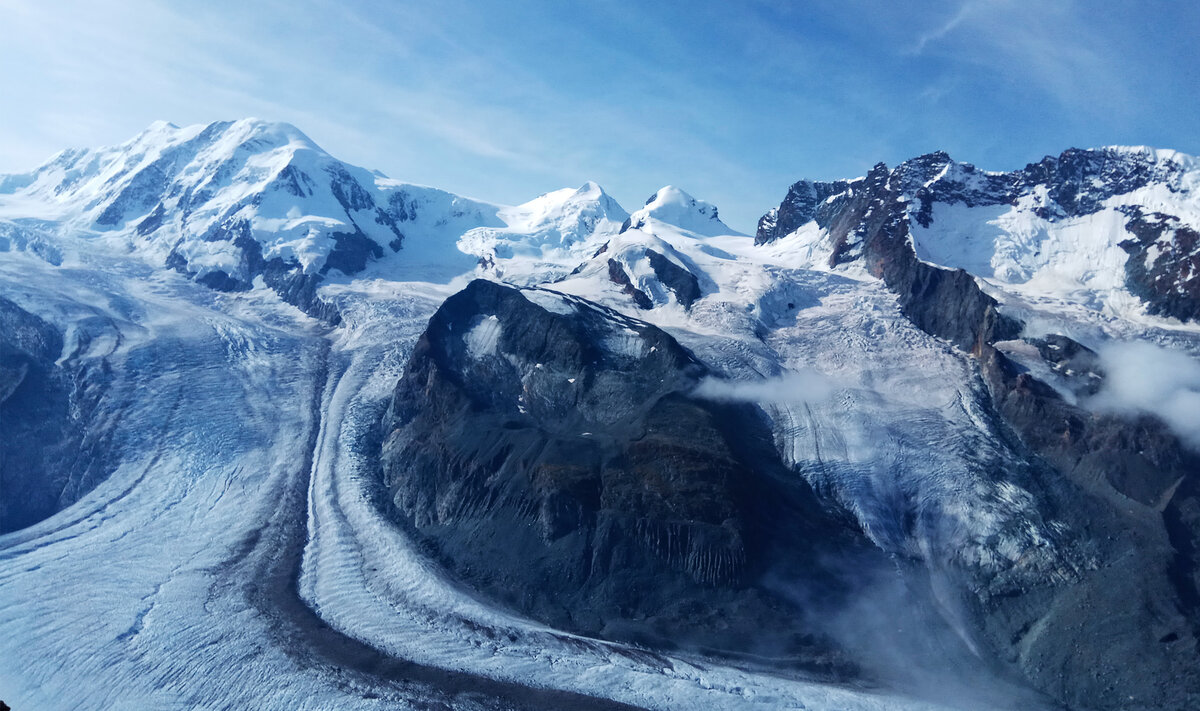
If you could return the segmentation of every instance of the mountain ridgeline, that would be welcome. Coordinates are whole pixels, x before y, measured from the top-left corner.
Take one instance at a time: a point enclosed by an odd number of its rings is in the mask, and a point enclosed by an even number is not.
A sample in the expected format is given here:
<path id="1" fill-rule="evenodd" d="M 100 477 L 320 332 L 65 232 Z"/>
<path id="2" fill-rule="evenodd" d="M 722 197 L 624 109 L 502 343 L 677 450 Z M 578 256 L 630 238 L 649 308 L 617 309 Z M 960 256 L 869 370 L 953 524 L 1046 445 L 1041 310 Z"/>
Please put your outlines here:
<path id="1" fill-rule="evenodd" d="M 1009 173 L 988 172 L 954 161 L 941 151 L 907 161 L 892 170 L 879 163 L 865 177 L 850 181 L 823 182 L 801 181 L 791 187 L 782 203 L 759 219 L 755 244 L 768 244 L 811 222 L 829 231 L 833 246 L 829 266 L 860 257 L 871 260 L 866 242 L 889 218 L 928 228 L 934 219 L 934 205 L 959 205 L 970 208 L 1013 207 L 1028 212 L 1031 217 L 1051 224 L 1076 220 L 1115 210 L 1125 216 L 1125 238 L 1115 245 L 1129 254 L 1124 271 L 1125 287 L 1144 301 L 1149 313 L 1194 321 L 1200 318 L 1200 249 L 1190 215 L 1175 215 L 1158 211 L 1162 196 L 1185 198 L 1196 184 L 1195 162 L 1187 157 L 1145 149 L 1108 148 L 1093 150 L 1072 149 Z"/>

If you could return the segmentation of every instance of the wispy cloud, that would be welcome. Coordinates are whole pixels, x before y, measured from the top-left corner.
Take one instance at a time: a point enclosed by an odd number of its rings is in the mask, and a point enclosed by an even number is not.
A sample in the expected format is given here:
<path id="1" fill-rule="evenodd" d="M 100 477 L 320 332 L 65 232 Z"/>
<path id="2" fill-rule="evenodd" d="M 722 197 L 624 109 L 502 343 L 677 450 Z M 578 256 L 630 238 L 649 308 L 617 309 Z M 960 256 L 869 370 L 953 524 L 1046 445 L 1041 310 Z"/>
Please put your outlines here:
<path id="1" fill-rule="evenodd" d="M 1183 352 L 1164 348 L 1145 342 L 1128 342 L 1111 345 L 1101 351 L 1101 363 L 1107 373 L 1102 391 L 1088 403 L 1093 408 L 1120 412 L 1148 413 L 1158 416 L 1187 443 L 1200 451 L 1200 360 Z"/>
<path id="2" fill-rule="evenodd" d="M 803 370 L 754 381 L 736 381 L 709 377 L 700 382 L 693 392 L 696 397 L 718 401 L 747 402 L 769 404 L 800 404 L 806 402 L 818 402 L 829 398 L 836 392 L 838 385 L 831 377 L 814 370 Z"/>
<path id="3" fill-rule="evenodd" d="M 1129 79 L 1123 58 L 1115 54 L 1111 42 L 1098 35 L 1093 27 L 1095 12 L 1091 6 L 1081 6 L 1072 0 L 1049 0 L 1035 4 L 1012 2 L 1008 0 L 969 0 L 959 5 L 949 18 L 932 28 L 922 32 L 904 54 L 936 59 L 962 71 L 985 72 L 993 76 L 993 81 L 1039 89 L 1050 100 L 1084 115 L 1127 113 L 1130 99 Z"/>
<path id="4" fill-rule="evenodd" d="M 907 51 L 911 54 L 919 54 L 924 51 L 927 45 L 944 37 L 964 23 L 973 12 L 981 3 L 973 1 L 963 3 L 951 17 L 943 23 L 935 28 L 919 35 L 915 44 Z"/>

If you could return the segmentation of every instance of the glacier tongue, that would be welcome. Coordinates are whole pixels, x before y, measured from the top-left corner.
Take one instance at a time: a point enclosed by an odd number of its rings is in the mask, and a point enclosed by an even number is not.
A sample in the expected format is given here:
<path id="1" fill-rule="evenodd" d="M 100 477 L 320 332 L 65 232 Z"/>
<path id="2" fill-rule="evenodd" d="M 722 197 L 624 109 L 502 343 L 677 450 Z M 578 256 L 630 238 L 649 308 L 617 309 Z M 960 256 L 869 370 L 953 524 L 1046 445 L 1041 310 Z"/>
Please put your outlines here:
<path id="1" fill-rule="evenodd" d="M 16 707 L 96 709 L 155 707 L 377 708 L 380 702 L 419 705 L 439 702 L 454 708 L 617 708 L 594 695 L 650 708 L 936 709 L 932 704 L 771 676 L 564 635 L 482 604 L 445 579 L 374 507 L 371 441 L 383 400 L 429 314 L 450 293 L 445 286 L 408 284 L 385 293 L 370 281 L 342 295 L 347 325 L 331 332 L 262 291 L 223 296 L 127 257 L 92 254 L 87 263 L 62 271 L 32 255 L 8 252 L 0 260 L 0 273 L 10 292 L 54 322 L 81 304 L 94 304 L 120 326 L 119 387 L 129 389 L 112 447 L 113 475 L 74 506 L 26 530 L 0 537 L 0 648 L 10 663 L 0 668 L 5 698 Z"/>

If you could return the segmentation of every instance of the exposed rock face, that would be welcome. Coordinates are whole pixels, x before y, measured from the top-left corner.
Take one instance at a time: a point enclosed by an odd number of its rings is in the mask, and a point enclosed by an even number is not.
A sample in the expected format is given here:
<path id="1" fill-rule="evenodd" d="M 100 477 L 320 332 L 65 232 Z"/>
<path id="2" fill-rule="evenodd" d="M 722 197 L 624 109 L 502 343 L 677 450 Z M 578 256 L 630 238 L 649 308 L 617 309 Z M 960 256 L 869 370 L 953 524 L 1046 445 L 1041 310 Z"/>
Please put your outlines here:
<path id="1" fill-rule="evenodd" d="M 945 338 L 961 348 L 970 351 L 981 341 L 989 342 L 1014 337 L 1020 326 L 996 313 L 996 301 L 980 290 L 971 275 L 960 269 L 945 269 L 918 260 L 909 242 L 909 221 L 906 202 L 897 186 L 910 180 L 914 171 L 928 173 L 936 168 L 940 159 L 936 153 L 927 163 L 906 164 L 893 173 L 883 164 L 876 165 L 865 178 L 849 183 L 844 182 L 821 184 L 797 182 L 777 212 L 778 224 L 785 227 L 760 232 L 755 241 L 765 243 L 787 226 L 812 220 L 827 231 L 832 248 L 830 266 L 858 260 L 899 295 L 901 310 L 919 327 L 929 333 Z"/>
<path id="2" fill-rule="evenodd" d="M 108 472 L 84 450 L 84 427 L 107 374 L 73 369 L 56 364 L 63 350 L 63 336 L 50 324 L 0 296 L 0 534 L 27 527 L 68 506 L 94 486 Z"/>
<path id="3" fill-rule="evenodd" d="M 824 182 L 801 181 L 792 186 L 783 203 L 777 208 L 770 211 L 760 219 L 755 239 L 757 244 L 764 244 L 791 233 L 805 224 L 817 218 L 819 209 L 831 196 L 846 194 L 852 184 L 848 181 Z M 828 212 L 822 208 L 823 221 Z"/>
<path id="4" fill-rule="evenodd" d="M 1066 401 L 1054 388 L 1039 380 L 990 345 L 981 346 L 979 363 L 997 409 L 1031 453 L 1046 463 L 1052 486 L 1072 488 L 1060 505 L 1085 534 L 1098 559 L 1071 585 L 1044 585 L 1003 596 L 985 596 L 983 621 L 1033 683 L 1075 708 L 1130 708 L 1174 708 L 1190 708 L 1200 701 L 1197 590 L 1200 568 L 1196 545 L 1200 538 L 1200 504 L 1195 495 L 1200 462 L 1157 418 L 1097 414 Z M 1024 620 L 1013 630 L 1005 631 L 1006 622 Z M 1085 378 L 1078 391 L 1093 387 Z"/>
<path id="5" fill-rule="evenodd" d="M 637 307 L 644 310 L 652 308 L 653 303 L 649 296 L 643 291 L 634 286 L 625 269 L 619 261 L 611 258 L 607 260 L 609 280 L 622 288 L 622 292 L 630 296 Z"/>
<path id="6" fill-rule="evenodd" d="M 1148 311 L 1153 314 L 1173 317 L 1183 320 L 1200 320 L 1200 233 L 1176 217 L 1159 213 L 1146 214 L 1143 210 L 1132 208 L 1128 212 L 1130 218 L 1126 228 L 1134 236 L 1120 245 L 1130 254 L 1125 266 L 1127 287 L 1148 305 Z"/>
<path id="7" fill-rule="evenodd" d="M 646 256 L 654 273 L 662 284 L 675 293 L 677 301 L 686 308 L 691 306 L 695 301 L 701 297 L 701 291 L 697 277 L 689 271 L 677 265 L 665 256 L 651 249 L 646 249 Z"/>
<path id="8" fill-rule="evenodd" d="M 982 171 L 969 164 L 955 162 L 941 151 L 904 162 L 892 170 L 879 163 L 865 177 L 849 181 L 821 182 L 801 181 L 793 185 L 779 206 L 761 217 L 755 239 L 757 244 L 771 243 L 814 221 L 836 245 L 831 261 L 836 264 L 864 256 L 865 240 L 890 221 L 930 227 L 935 205 L 959 205 L 967 207 L 1019 206 L 1038 219 L 1054 224 L 1088 216 L 1115 207 L 1126 215 L 1125 228 L 1130 238 L 1120 245 L 1131 255 L 1126 263 L 1126 288 L 1145 302 L 1148 312 L 1188 320 L 1200 316 L 1200 248 L 1195 229 L 1179 216 L 1160 213 L 1147 214 L 1136 204 L 1116 204 L 1113 199 L 1154 188 L 1168 195 L 1189 195 L 1194 181 L 1185 162 L 1149 149 L 1108 148 L 1092 150 L 1071 149 L 1016 171 L 1004 173 Z"/>
<path id="9" fill-rule="evenodd" d="M 973 275 L 917 260 L 910 234 L 913 224 L 928 220 L 934 201 L 981 205 L 1013 202 L 1036 187 L 1050 196 L 1040 208 L 1043 217 L 1079 216 L 1098 209 L 1103 200 L 1159 181 L 1170 188 L 1179 177 L 1169 165 L 1109 151 L 1070 151 L 1011 174 L 984 173 L 952 163 L 945 154 L 931 154 L 890 170 L 879 164 L 864 178 L 847 183 L 796 183 L 781 206 L 761 220 L 757 242 L 771 242 L 813 219 L 829 235 L 831 266 L 857 260 L 897 293 L 902 311 L 919 328 L 975 355 L 996 411 L 1013 435 L 1012 447 L 1042 473 L 1041 504 L 1085 533 L 1082 543 L 1094 558 L 1075 573 L 1064 576 L 1016 576 L 1021 581 L 965 577 L 963 583 L 977 602 L 975 623 L 997 652 L 1038 688 L 1074 708 L 1192 708 L 1200 704 L 1200 498 L 1200 460 L 1157 418 L 1095 413 L 1069 401 L 995 346 L 1019 337 L 1023 324 L 998 312 L 996 301 L 982 292 Z M 1130 289 L 1145 299 L 1151 312 L 1189 318 L 1192 311 L 1191 233 L 1171 217 L 1130 211 L 1127 276 Z M 1057 335 L 1025 341 L 1078 399 L 1095 393 L 1103 377 L 1096 355 L 1067 337 Z M 1173 229 L 1175 251 L 1148 250 Z"/>
<path id="10" fill-rule="evenodd" d="M 803 608 L 768 591 L 761 582 L 770 567 L 774 578 L 797 581 L 819 599 L 838 599 L 848 582 L 825 565 L 832 559 L 858 561 L 858 572 L 881 569 L 882 561 L 847 517 L 827 510 L 803 480 L 788 474 L 778 460 L 760 410 L 747 406 L 724 406 L 691 398 L 687 393 L 707 370 L 665 332 L 577 298 L 477 281 L 443 303 L 419 342 L 384 420 L 383 472 L 398 515 L 454 574 L 485 594 L 556 626 L 600 637 L 633 639 L 657 646 L 692 645 L 720 654 L 750 653 L 787 659 L 775 663 L 846 674 L 848 667 L 830 640 L 810 633 Z"/>

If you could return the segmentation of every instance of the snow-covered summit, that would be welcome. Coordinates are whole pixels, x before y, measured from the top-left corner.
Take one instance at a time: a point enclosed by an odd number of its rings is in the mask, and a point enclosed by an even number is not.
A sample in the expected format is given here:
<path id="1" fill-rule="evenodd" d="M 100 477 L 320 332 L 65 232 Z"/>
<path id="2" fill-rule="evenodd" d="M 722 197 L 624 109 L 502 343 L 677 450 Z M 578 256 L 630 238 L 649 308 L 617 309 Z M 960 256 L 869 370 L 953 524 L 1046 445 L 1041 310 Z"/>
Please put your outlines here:
<path id="1" fill-rule="evenodd" d="M 547 193 L 518 206 L 501 208 L 497 214 L 503 225 L 482 227 L 467 231 L 458 242 L 459 249 L 478 258 L 482 271 L 491 276 L 516 283 L 531 284 L 564 276 L 578 263 L 619 231 L 630 215 L 596 183 L 589 181 L 577 189 L 567 188 Z"/>
<path id="2" fill-rule="evenodd" d="M 337 160 L 293 125 L 253 119 L 181 127 L 160 120 L 128 141 L 111 147 L 64 151 L 31 173 L 0 177 L 0 221 L 10 217 L 15 231 L 35 219 L 57 231 L 102 240 L 224 291 L 250 290 L 259 279 L 311 313 L 330 315 L 317 296 L 317 287 L 331 276 L 447 281 L 474 273 L 526 285 L 563 278 L 594 257 L 620 232 L 631 232 L 622 242 L 670 255 L 668 246 L 638 240 L 737 234 L 720 221 L 716 207 L 671 186 L 662 187 L 633 216 L 595 182 L 550 192 L 517 206 L 492 205 L 429 187 L 408 184 Z"/>
<path id="3" fill-rule="evenodd" d="M 314 306 L 316 283 L 328 272 L 359 274 L 367 265 L 394 254 L 419 263 L 453 264 L 461 271 L 474 265 L 455 245 L 460 234 L 480 226 L 503 226 L 498 207 L 435 189 L 409 185 L 337 160 L 291 124 L 249 119 L 181 127 L 158 121 L 129 141 L 112 147 L 64 151 L 28 174 L 0 178 L 0 219 L 11 217 L 16 228 L 33 217 L 65 233 L 103 239 L 222 290 L 246 290 L 258 277 L 304 309 L 328 315 L 323 307 Z"/>
<path id="4" fill-rule="evenodd" d="M 634 229 L 644 229 L 655 221 L 676 227 L 702 236 L 737 234 L 719 219 L 717 206 L 695 198 L 675 186 L 667 185 L 660 189 L 646 201 L 645 206 L 630 215 L 630 226 Z"/>
<path id="5" fill-rule="evenodd" d="M 630 215 L 595 182 L 589 181 L 577 189 L 567 188 L 549 192 L 518 206 L 501 210 L 500 217 L 505 221 L 510 232 L 519 232 L 534 236 L 550 244 L 568 245 L 586 238 L 596 232 L 612 225 L 620 226 Z"/>
<path id="6" fill-rule="evenodd" d="M 119 227 L 124 219 L 139 216 L 125 213 L 138 207 L 136 198 L 152 199 L 153 177 L 160 183 L 177 182 L 188 188 L 203 184 L 210 189 L 222 187 L 222 183 L 247 182 L 249 177 L 262 178 L 279 172 L 292 162 L 314 157 L 333 160 L 304 134 L 290 124 L 251 119 L 181 127 L 159 120 L 128 141 L 112 147 L 64 150 L 24 177 L 28 180 L 24 190 L 29 194 L 44 196 L 64 205 L 79 205 L 102 227 Z M 238 175 L 238 169 L 248 164 L 258 169 L 255 176 Z M 127 191 L 140 192 L 126 197 L 123 203 L 118 198 Z"/>

